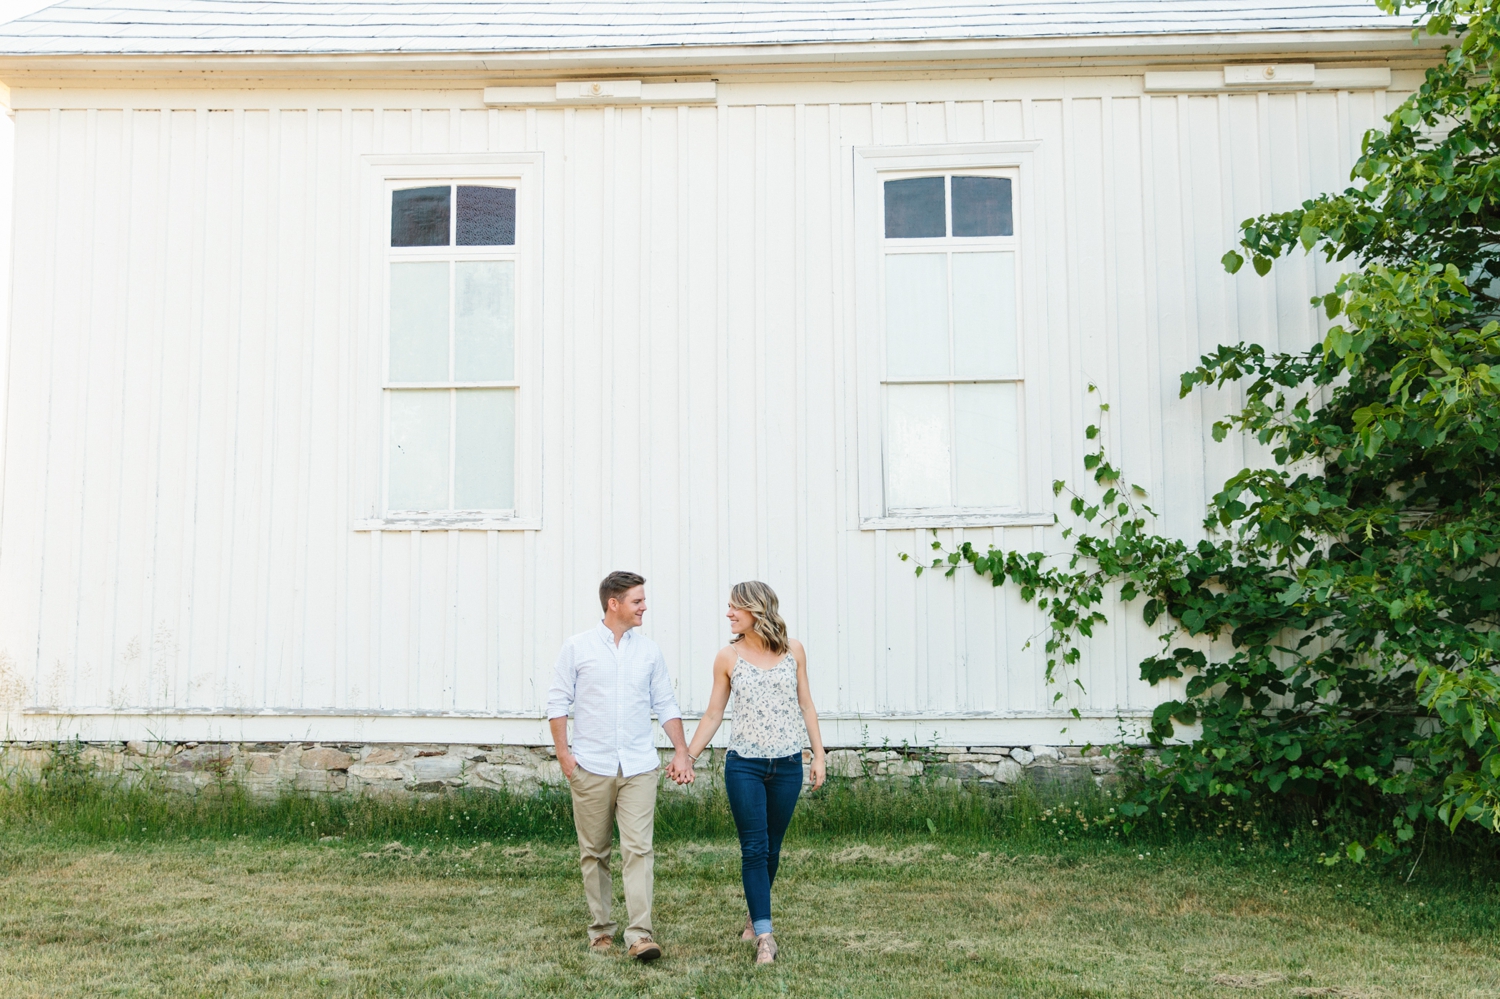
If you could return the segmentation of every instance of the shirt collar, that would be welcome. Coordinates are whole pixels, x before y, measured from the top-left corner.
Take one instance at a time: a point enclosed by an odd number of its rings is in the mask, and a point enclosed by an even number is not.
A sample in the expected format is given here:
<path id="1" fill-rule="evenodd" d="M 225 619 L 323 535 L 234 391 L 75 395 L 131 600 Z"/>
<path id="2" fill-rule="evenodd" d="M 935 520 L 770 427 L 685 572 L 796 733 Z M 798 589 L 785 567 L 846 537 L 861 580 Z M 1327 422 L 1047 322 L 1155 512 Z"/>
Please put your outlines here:
<path id="1" fill-rule="evenodd" d="M 612 647 L 615 647 L 614 635 L 610 628 L 601 620 L 597 632 L 600 637 L 604 642 Z M 623 646 L 626 642 L 630 640 L 635 629 L 633 627 L 626 630 L 621 637 L 620 646 Z"/>

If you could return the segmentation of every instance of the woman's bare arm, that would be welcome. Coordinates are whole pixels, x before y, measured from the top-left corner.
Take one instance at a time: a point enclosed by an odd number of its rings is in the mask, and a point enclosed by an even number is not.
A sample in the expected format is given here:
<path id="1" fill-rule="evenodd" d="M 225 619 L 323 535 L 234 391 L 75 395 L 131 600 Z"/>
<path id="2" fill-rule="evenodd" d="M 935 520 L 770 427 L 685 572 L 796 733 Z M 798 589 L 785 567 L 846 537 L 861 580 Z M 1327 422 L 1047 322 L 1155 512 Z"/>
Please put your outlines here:
<path id="1" fill-rule="evenodd" d="M 726 648 L 717 653 L 713 668 L 714 681 L 709 703 L 696 728 L 688 750 L 689 757 L 694 760 L 702 753 L 721 725 L 731 691 L 730 677 L 736 657 L 732 649 Z"/>
<path id="2" fill-rule="evenodd" d="M 806 727 L 813 756 L 810 769 L 812 788 L 816 791 L 826 780 L 826 754 L 822 741 L 817 711 L 811 696 L 808 676 L 806 651 L 799 641 L 790 640 L 791 651 L 797 664 L 797 691 L 799 703 Z"/>

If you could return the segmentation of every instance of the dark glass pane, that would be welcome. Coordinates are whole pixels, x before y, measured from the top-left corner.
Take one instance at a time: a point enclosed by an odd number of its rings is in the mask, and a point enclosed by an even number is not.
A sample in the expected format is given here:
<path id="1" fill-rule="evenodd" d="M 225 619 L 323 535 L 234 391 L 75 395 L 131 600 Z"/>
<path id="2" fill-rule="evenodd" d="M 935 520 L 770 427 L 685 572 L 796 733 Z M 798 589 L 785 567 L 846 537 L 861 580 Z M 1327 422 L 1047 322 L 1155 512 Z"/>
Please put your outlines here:
<path id="1" fill-rule="evenodd" d="M 954 237 L 1013 236 L 1012 186 L 1010 178 L 953 176 L 952 181 L 952 211 L 953 233 Z"/>
<path id="2" fill-rule="evenodd" d="M 907 238 L 940 237 L 946 236 L 944 177 L 929 177 L 888 181 L 884 183 L 885 199 L 885 234 L 887 238 Z"/>
<path id="3" fill-rule="evenodd" d="M 393 191 L 391 229 L 391 246 L 396 247 L 421 246 L 449 246 L 450 187 L 442 186 Z"/>
<path id="4" fill-rule="evenodd" d="M 478 246 L 515 245 L 515 190 L 508 188 L 473 186 L 459 186 L 457 200 L 458 210 L 456 230 L 458 245 Z"/>

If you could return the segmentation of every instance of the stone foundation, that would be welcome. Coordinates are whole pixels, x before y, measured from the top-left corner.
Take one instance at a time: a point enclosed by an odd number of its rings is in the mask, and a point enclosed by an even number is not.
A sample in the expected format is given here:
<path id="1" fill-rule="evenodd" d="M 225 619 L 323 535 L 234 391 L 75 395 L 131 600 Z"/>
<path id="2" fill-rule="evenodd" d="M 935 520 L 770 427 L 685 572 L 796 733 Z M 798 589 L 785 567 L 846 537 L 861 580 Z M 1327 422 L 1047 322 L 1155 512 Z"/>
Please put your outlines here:
<path id="1" fill-rule="evenodd" d="M 132 741 L 123 743 L 83 743 L 80 762 L 102 775 L 113 775 L 128 783 L 151 778 L 174 790 L 191 791 L 226 782 L 241 784 L 257 795 L 272 796 L 288 792 L 393 796 L 436 794 L 463 788 L 533 793 L 543 787 L 566 784 L 551 746 L 421 744 L 161 742 Z M 1032 747 L 839 748 L 828 750 L 829 777 L 858 781 L 918 780 L 939 785 L 959 784 L 998 787 L 1026 780 L 1041 785 L 1103 784 L 1114 777 L 1115 763 L 1095 748 L 1034 746 Z M 59 747 L 56 742 L 0 743 L 0 779 L 38 778 Z M 697 791 L 710 787 L 722 766 L 723 750 L 709 750 L 699 761 Z M 671 757 L 670 749 L 660 751 L 663 768 Z M 664 787 L 676 791 L 678 786 L 662 778 Z"/>

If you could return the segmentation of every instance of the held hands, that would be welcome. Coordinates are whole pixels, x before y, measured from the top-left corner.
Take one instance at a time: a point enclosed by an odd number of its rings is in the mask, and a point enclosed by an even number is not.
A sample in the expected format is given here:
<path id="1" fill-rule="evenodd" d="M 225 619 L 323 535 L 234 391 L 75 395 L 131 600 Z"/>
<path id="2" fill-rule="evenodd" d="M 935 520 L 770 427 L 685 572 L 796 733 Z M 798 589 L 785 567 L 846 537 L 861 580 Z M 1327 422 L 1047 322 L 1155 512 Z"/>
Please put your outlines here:
<path id="1" fill-rule="evenodd" d="M 692 761 L 685 752 L 679 751 L 674 754 L 673 759 L 667 769 L 667 776 L 680 786 L 692 783 L 695 777 Z"/>

